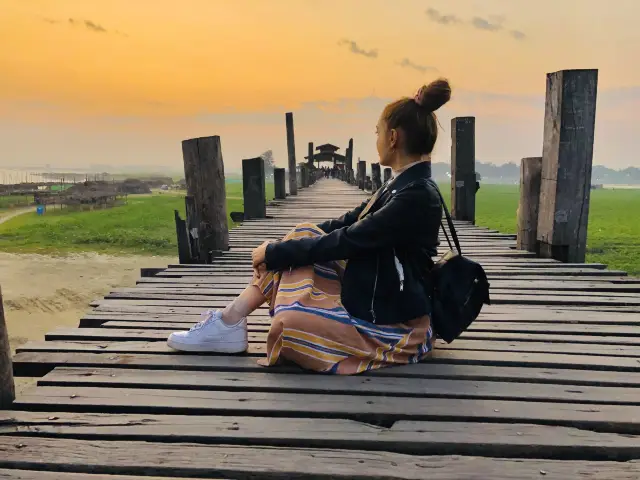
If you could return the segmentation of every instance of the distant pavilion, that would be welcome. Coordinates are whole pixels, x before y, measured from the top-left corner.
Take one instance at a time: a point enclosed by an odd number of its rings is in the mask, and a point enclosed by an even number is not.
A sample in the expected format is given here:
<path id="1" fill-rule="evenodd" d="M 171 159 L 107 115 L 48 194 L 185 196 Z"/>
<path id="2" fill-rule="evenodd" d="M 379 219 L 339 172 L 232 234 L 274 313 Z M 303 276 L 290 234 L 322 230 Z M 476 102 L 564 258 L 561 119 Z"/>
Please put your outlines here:
<path id="1" fill-rule="evenodd" d="M 321 168 L 320 163 L 325 162 L 329 162 L 333 164 L 333 167 L 343 170 L 345 167 L 346 157 L 343 155 L 336 152 L 341 148 L 331 144 L 323 144 L 325 145 L 320 145 L 315 148 L 318 152 L 314 154 L 312 159 L 309 159 L 309 155 L 304 157 L 308 163 L 313 164 L 317 163 L 317 168 Z"/>

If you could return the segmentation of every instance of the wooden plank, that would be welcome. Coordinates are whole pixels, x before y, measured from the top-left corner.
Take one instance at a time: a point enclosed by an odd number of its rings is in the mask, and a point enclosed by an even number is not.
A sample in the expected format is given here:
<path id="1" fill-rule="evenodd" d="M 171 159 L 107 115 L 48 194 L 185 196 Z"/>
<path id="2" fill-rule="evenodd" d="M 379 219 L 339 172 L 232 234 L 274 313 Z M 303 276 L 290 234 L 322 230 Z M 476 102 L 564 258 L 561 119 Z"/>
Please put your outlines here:
<path id="1" fill-rule="evenodd" d="M 106 300 L 108 304 L 97 306 L 93 312 L 133 313 L 156 314 L 186 314 L 201 315 L 206 309 L 217 308 L 225 305 L 216 305 L 213 301 L 202 306 L 166 306 L 126 304 L 126 300 L 117 301 L 113 300 Z M 574 312 L 588 311 L 597 312 L 607 312 L 638 313 L 638 306 L 622 306 L 616 305 L 606 306 L 583 306 L 577 307 L 569 305 L 557 305 L 552 307 L 555 310 L 564 310 Z M 529 308 L 538 310 L 540 305 L 525 305 L 519 304 L 518 308 L 524 310 Z M 266 314 L 268 310 L 266 306 L 260 307 L 255 311 Z M 502 305 L 497 305 L 494 307 L 505 306 L 510 306 L 507 304 Z M 516 304 L 510 304 L 511 307 Z"/>
<path id="2" fill-rule="evenodd" d="M 401 421 L 388 428 L 370 425 L 352 420 L 294 418 L 193 416 L 133 414 L 110 415 L 91 413 L 46 413 L 13 411 L 0 413 L 0 433 L 6 435 L 25 436 L 35 432 L 40 436 L 59 438 L 81 438 L 87 440 L 119 440 L 182 443 L 193 443 L 278 446 L 305 448 L 337 448 L 349 450 L 387 451 L 423 455 L 438 455 L 455 453 L 459 455 L 478 455 L 506 457 L 583 459 L 594 460 L 602 459 L 622 461 L 637 458 L 640 451 L 640 439 L 636 436 L 624 436 L 565 427 L 528 424 L 471 423 L 457 422 L 417 422 Z"/>
<path id="3" fill-rule="evenodd" d="M 167 389 L 221 391 L 290 393 L 331 395 L 345 395 L 356 396 L 376 395 L 423 398 L 437 398 L 534 401 L 543 402 L 624 405 L 640 405 L 640 394 L 636 388 L 608 387 L 580 387 L 560 385 L 537 385 L 534 390 L 524 383 L 489 382 L 443 379 L 435 379 L 422 383 L 407 382 L 405 378 L 382 377 L 304 376 L 292 374 L 271 375 L 267 373 L 225 373 L 118 369 L 96 369 L 59 367 L 38 381 L 39 386 Z"/>
<path id="4" fill-rule="evenodd" d="M 591 336 L 584 334 L 564 334 L 556 333 L 556 337 L 545 333 L 527 333 L 492 331 L 477 331 L 467 330 L 461 335 L 460 339 L 466 339 L 504 341 L 545 341 L 551 343 L 561 343 L 566 342 L 579 343 L 587 345 L 594 344 L 601 345 L 640 345 L 640 337 L 606 336 Z M 92 340 L 151 341 L 156 340 L 161 341 L 166 340 L 169 332 L 162 330 L 99 328 L 75 328 L 61 327 L 45 335 L 45 340 Z M 266 333 L 249 332 L 249 341 L 266 341 Z M 584 350 L 589 350 L 586 345 Z"/>
<path id="5" fill-rule="evenodd" d="M 253 279 L 249 276 L 245 274 L 244 275 L 214 276 L 184 277 L 165 277 L 141 278 L 135 282 L 138 284 L 187 284 L 197 286 L 215 285 L 224 286 L 245 286 Z M 607 282 L 613 284 L 629 284 L 636 285 L 640 284 L 637 278 L 621 276 L 593 277 L 579 277 L 563 275 L 545 277 L 537 275 L 523 275 L 516 277 L 509 275 L 504 275 L 496 274 L 487 276 L 491 282 L 498 280 L 519 282 L 532 281 L 542 282 L 549 281 L 564 281 L 593 283 L 594 281 L 601 282 Z"/>
<path id="6" fill-rule="evenodd" d="M 150 353 L 158 353 L 176 355 L 176 351 L 167 346 L 166 341 L 119 341 L 111 339 L 102 341 L 92 340 L 30 342 L 17 348 L 17 352 L 91 352 L 139 354 Z M 440 356 L 439 351 L 460 351 L 456 359 L 461 360 L 464 355 L 463 351 L 494 352 L 544 353 L 552 355 L 575 355 L 584 356 L 586 352 L 584 344 L 574 343 L 550 343 L 542 341 L 538 342 L 508 342 L 459 339 L 451 344 L 447 344 L 440 340 L 436 341 L 432 360 L 437 362 Z M 589 346 L 588 356 L 622 357 L 635 358 L 640 357 L 640 348 L 636 346 L 604 345 Z M 262 341 L 251 341 L 247 353 L 251 356 L 260 356 L 266 354 L 266 344 Z"/>
<path id="7" fill-rule="evenodd" d="M 491 289 L 491 303 L 500 304 L 558 305 L 571 305 L 575 306 L 586 305 L 603 306 L 612 305 L 631 306 L 636 305 L 640 306 L 640 296 L 632 293 L 626 294 L 614 294 L 600 295 L 578 292 L 574 293 L 558 292 L 541 294 L 537 292 L 524 292 L 507 290 Z M 114 293 L 108 294 L 102 300 L 98 299 L 91 302 L 91 306 L 106 304 L 108 300 L 125 300 L 144 301 L 154 305 L 164 305 L 169 304 L 159 302 L 181 302 L 178 304 L 198 304 L 198 302 L 218 302 L 214 304 L 224 306 L 235 299 L 235 295 L 204 295 L 192 291 L 191 294 L 184 292 L 177 293 L 165 292 Z"/>
<path id="8" fill-rule="evenodd" d="M 514 333 L 526 333 L 548 335 L 618 336 L 640 337 L 640 330 L 637 326 L 605 325 L 590 325 L 586 330 L 584 325 L 576 324 L 565 324 L 522 322 L 497 322 L 479 321 L 472 324 L 461 338 L 466 338 L 467 332 L 491 332 Z M 101 327 L 127 330 L 153 330 L 160 331 L 164 330 L 171 331 L 189 329 L 193 324 L 192 320 L 177 322 L 144 322 L 140 324 L 136 322 L 116 321 L 105 322 Z M 248 327 L 249 332 L 268 332 L 271 324 L 267 321 L 249 322 Z M 78 329 L 80 333 L 86 329 Z"/>
<path id="9" fill-rule="evenodd" d="M 88 411 L 107 413 L 137 413 L 207 415 L 241 415 L 355 419 L 376 424 L 388 424 L 400 420 L 448 420 L 488 422 L 553 424 L 616 433 L 640 435 L 640 409 L 635 405 L 621 405 L 527 401 L 476 399 L 423 398 L 364 395 L 325 395 L 290 393 L 208 391 L 157 389 L 74 387 L 49 387 L 43 386 L 31 390 L 19 396 L 14 403 L 14 409 L 43 411 L 54 408 L 63 411 Z"/>
<path id="10" fill-rule="evenodd" d="M 332 449 L 303 449 L 268 447 L 218 446 L 187 443 L 180 444 L 127 441 L 86 441 L 56 438 L 31 438 L 4 436 L 0 438 L 0 468 L 29 468 L 71 471 L 76 473 L 162 475 L 176 477 L 210 477 L 229 476 L 234 478 L 313 479 L 389 480 L 393 479 L 412 480 L 446 480 L 476 478 L 539 480 L 542 472 L 558 479 L 579 478 L 605 478 L 609 480 L 631 480 L 638 474 L 640 466 L 636 461 L 623 462 L 573 461 L 447 456 L 413 456 L 387 452 L 343 451 Z"/>
<path id="11" fill-rule="evenodd" d="M 622 366 L 606 358 L 592 357 L 593 367 L 579 361 L 561 361 L 561 356 L 540 355 L 537 361 L 516 361 L 521 354 L 494 354 L 483 352 L 464 352 L 464 355 L 437 358 L 427 362 L 372 371 L 365 374 L 372 376 L 387 376 L 413 378 L 441 378 L 534 383 L 555 383 L 577 385 L 616 386 L 640 386 L 640 371 L 632 365 Z M 255 358 L 245 356 L 176 354 L 172 355 L 156 354 L 86 353 L 80 350 L 65 352 L 20 352 L 13 359 L 18 376 L 43 376 L 57 366 L 134 368 L 189 371 L 264 372 L 265 368 L 258 365 Z M 303 372 L 300 368 L 293 365 L 270 368 L 266 371 L 273 374 Z"/>
<path id="12" fill-rule="evenodd" d="M 640 324 L 640 318 L 637 314 L 622 312 L 610 312 L 605 315 L 601 312 L 573 309 L 539 308 L 527 308 L 519 306 L 505 305 L 507 306 L 486 306 L 477 318 L 476 323 L 489 322 L 516 322 L 559 323 L 617 325 L 636 325 Z M 128 321 L 147 322 L 170 321 L 194 323 L 200 318 L 201 311 L 197 313 L 183 314 L 157 313 L 123 313 L 95 310 L 84 315 L 81 319 L 100 321 Z M 267 312 L 261 310 L 248 315 L 249 322 L 270 322 L 271 318 Z"/>
<path id="13" fill-rule="evenodd" d="M 66 472 L 52 472 L 28 470 L 10 469 L 0 469 L 0 480 L 174 480 L 176 478 L 151 476 L 137 476 L 110 474 L 70 473 Z"/>

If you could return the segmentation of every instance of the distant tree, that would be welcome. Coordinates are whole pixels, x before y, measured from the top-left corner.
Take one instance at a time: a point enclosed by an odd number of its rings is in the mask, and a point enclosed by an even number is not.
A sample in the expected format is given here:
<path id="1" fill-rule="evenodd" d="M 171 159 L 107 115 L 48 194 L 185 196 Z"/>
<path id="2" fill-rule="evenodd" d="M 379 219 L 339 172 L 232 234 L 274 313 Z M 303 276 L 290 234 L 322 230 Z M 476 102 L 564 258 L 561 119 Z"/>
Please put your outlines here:
<path id="1" fill-rule="evenodd" d="M 275 163 L 272 150 L 268 150 L 261 154 L 259 158 L 262 158 L 264 162 L 265 172 L 266 175 L 272 174 L 275 167 Z"/>

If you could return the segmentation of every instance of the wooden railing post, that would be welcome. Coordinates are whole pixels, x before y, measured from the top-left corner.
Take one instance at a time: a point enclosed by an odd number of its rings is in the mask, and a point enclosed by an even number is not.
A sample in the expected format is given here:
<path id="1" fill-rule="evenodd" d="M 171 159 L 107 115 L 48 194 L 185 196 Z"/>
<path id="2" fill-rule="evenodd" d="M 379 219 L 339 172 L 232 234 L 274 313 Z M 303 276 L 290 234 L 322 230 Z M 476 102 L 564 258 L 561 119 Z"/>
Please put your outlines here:
<path id="1" fill-rule="evenodd" d="M 458 117 L 451 120 L 451 128 L 452 141 L 451 152 L 451 214 L 454 219 L 468 221 L 475 223 L 475 204 L 476 186 L 475 163 L 475 117 Z"/>
<path id="2" fill-rule="evenodd" d="M 349 141 L 346 154 L 345 169 L 346 177 L 346 181 L 352 184 L 354 175 L 353 174 L 353 138 L 350 138 Z"/>
<path id="3" fill-rule="evenodd" d="M 541 256 L 571 263 L 581 263 L 585 261 L 591 180 L 598 74 L 598 70 L 565 70 L 547 74 L 541 181 L 537 234 Z"/>
<path id="4" fill-rule="evenodd" d="M 4 409 L 8 409 L 15 399 L 15 387 L 13 377 L 13 368 L 9 343 L 9 338 L 4 313 L 1 287 L 0 287 L 0 410 Z"/>
<path id="5" fill-rule="evenodd" d="M 275 195 L 275 199 L 286 199 L 286 191 L 285 172 L 285 168 L 274 168 L 274 179 Z"/>
<path id="6" fill-rule="evenodd" d="M 242 160 L 243 184 L 244 212 L 244 219 L 266 218 L 265 182 L 264 162 L 262 158 L 258 158 L 246 159 Z"/>
<path id="7" fill-rule="evenodd" d="M 308 164 L 304 163 L 306 164 L 301 164 L 301 187 L 304 188 L 308 188 L 309 184 L 309 171 Z"/>
<path id="8" fill-rule="evenodd" d="M 392 173 L 392 169 L 388 167 L 384 169 L 384 179 L 383 179 L 385 183 L 389 181 L 391 178 Z"/>
<path id="9" fill-rule="evenodd" d="M 534 252 L 538 252 L 537 230 L 540 194 L 541 177 L 542 167 L 542 157 L 530 157 L 521 159 L 520 176 L 520 196 L 517 214 L 518 227 L 517 234 L 517 248 L 523 250 Z"/>
<path id="10" fill-rule="evenodd" d="M 358 187 L 362 190 L 366 189 L 365 188 L 366 164 L 366 162 L 361 160 L 360 160 L 359 159 L 357 166 L 357 179 Z"/>
<path id="11" fill-rule="evenodd" d="M 290 195 L 297 195 L 298 186 L 297 177 L 295 146 L 294 131 L 293 116 L 292 112 L 286 112 L 286 126 L 287 144 L 288 158 L 289 180 L 289 191 Z"/>
<path id="12" fill-rule="evenodd" d="M 308 146 L 308 156 L 307 160 L 308 168 L 308 184 L 309 186 L 314 184 L 316 179 L 314 173 L 315 168 L 314 157 L 314 143 L 309 141 Z"/>
<path id="13" fill-rule="evenodd" d="M 313 142 L 309 142 L 308 145 L 308 154 L 307 163 L 311 166 L 315 165 L 314 164 L 314 144 Z"/>
<path id="14" fill-rule="evenodd" d="M 372 182 L 372 193 L 375 193 L 382 186 L 381 177 L 381 168 L 379 163 L 375 163 L 371 165 L 372 172 L 372 176 L 371 174 Z"/>
<path id="15" fill-rule="evenodd" d="M 192 252 L 192 261 L 196 263 L 210 263 L 212 251 L 225 251 L 229 249 L 228 219 L 227 215 L 224 167 L 219 136 L 206 137 L 184 140 L 182 146 L 187 194 L 193 198 L 195 219 L 187 217 L 186 225 L 194 225 L 193 231 L 189 234 L 198 238 L 199 252 Z"/>

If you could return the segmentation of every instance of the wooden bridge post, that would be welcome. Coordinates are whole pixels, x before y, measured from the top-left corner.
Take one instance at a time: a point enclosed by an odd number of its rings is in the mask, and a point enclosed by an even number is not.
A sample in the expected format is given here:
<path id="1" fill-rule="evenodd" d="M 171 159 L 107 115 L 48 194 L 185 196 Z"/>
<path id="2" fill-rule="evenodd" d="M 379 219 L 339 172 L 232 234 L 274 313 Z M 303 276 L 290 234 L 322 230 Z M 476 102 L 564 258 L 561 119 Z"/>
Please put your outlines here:
<path id="1" fill-rule="evenodd" d="M 297 195 L 298 186 L 297 177 L 295 146 L 294 131 L 293 116 L 292 112 L 286 112 L 286 128 L 287 142 L 288 158 L 289 180 L 289 191 L 290 195 Z"/>
<path id="2" fill-rule="evenodd" d="M 562 70 L 547 75 L 541 182 L 537 234 L 541 256 L 571 263 L 581 263 L 585 261 L 591 180 L 598 74 L 598 69 L 585 70 Z"/>
<path id="3" fill-rule="evenodd" d="M 362 190 L 366 189 L 365 188 L 366 164 L 366 162 L 361 160 L 360 160 L 359 159 L 357 166 L 357 179 L 358 187 Z"/>
<path id="4" fill-rule="evenodd" d="M 381 177 L 381 168 L 379 163 L 373 163 L 371 167 L 372 173 L 371 177 L 372 179 L 372 193 L 375 193 L 382 186 Z"/>
<path id="5" fill-rule="evenodd" d="M 307 161 L 308 167 L 308 182 L 309 186 L 314 184 L 316 180 L 314 172 L 315 171 L 314 154 L 314 143 L 309 141 L 308 146 L 308 157 Z"/>
<path id="6" fill-rule="evenodd" d="M 307 163 L 312 166 L 314 165 L 314 144 L 313 142 L 309 142 L 308 145 L 308 154 Z"/>
<path id="7" fill-rule="evenodd" d="M 5 320 L 1 288 L 0 291 L 0 410 L 8 409 L 15 399 L 15 389 L 13 377 L 13 367 L 9 342 L 8 332 Z"/>
<path id="8" fill-rule="evenodd" d="M 286 199 L 286 193 L 285 172 L 285 168 L 274 168 L 274 179 L 275 195 L 275 199 Z"/>
<path id="9" fill-rule="evenodd" d="M 346 179 L 347 183 L 352 183 L 354 178 L 353 171 L 353 138 L 350 138 L 349 141 L 346 153 L 346 163 L 345 167 L 346 173 Z"/>
<path id="10" fill-rule="evenodd" d="M 520 176 L 520 196 L 517 217 L 518 224 L 517 237 L 517 248 L 523 250 L 534 252 L 538 252 L 537 230 L 540 194 L 541 177 L 542 167 L 542 157 L 530 157 L 521 159 Z"/>
<path id="11" fill-rule="evenodd" d="M 454 219 L 468 221 L 475 223 L 475 202 L 476 186 L 475 163 L 475 117 L 458 117 L 452 119 L 451 124 L 452 145 L 451 150 L 451 214 Z"/>
<path id="12" fill-rule="evenodd" d="M 193 210 L 196 218 L 189 218 L 189 212 L 186 221 L 187 225 L 194 225 L 193 230 L 188 233 L 198 239 L 199 252 L 192 252 L 192 262 L 197 263 L 210 263 L 212 251 L 225 251 L 229 249 L 229 239 L 224 168 L 219 135 L 186 140 L 182 141 L 182 146 L 187 194 L 193 198 Z"/>
<path id="13" fill-rule="evenodd" d="M 309 184 L 309 171 L 308 164 L 305 163 L 300 165 L 301 169 L 301 188 L 308 188 Z"/>
<path id="14" fill-rule="evenodd" d="M 264 162 L 262 158 L 258 158 L 246 159 L 242 160 L 243 184 L 244 212 L 244 219 L 266 218 L 265 182 Z"/>
<path id="15" fill-rule="evenodd" d="M 384 180 L 383 178 L 384 183 L 388 182 L 391 178 L 392 173 L 392 169 L 388 167 L 384 169 Z"/>

